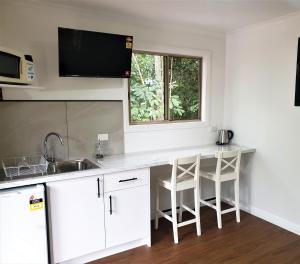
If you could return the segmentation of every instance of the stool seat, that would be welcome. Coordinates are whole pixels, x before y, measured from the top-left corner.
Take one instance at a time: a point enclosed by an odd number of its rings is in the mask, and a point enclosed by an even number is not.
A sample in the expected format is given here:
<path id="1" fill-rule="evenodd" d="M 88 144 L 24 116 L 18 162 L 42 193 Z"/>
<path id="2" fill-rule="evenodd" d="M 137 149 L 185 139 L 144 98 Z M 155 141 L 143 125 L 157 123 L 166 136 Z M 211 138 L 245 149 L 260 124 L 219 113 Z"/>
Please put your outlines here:
<path id="1" fill-rule="evenodd" d="M 210 166 L 212 167 L 207 167 L 201 168 L 200 173 L 200 177 L 202 177 L 206 178 L 210 180 L 216 181 L 217 174 L 216 171 L 216 167 L 214 167 Z M 220 176 L 220 181 L 222 182 L 236 179 L 236 173 L 229 168 L 225 168 L 227 169 L 223 170 L 221 175 Z"/>
<path id="2" fill-rule="evenodd" d="M 194 177 L 190 176 L 186 176 L 179 179 L 178 180 L 176 183 L 176 191 L 179 191 L 187 189 L 194 188 L 196 185 L 196 181 L 195 183 Z M 171 190 L 172 187 L 171 182 L 171 177 L 169 177 L 159 178 L 158 183 L 159 185 L 169 190 Z"/>

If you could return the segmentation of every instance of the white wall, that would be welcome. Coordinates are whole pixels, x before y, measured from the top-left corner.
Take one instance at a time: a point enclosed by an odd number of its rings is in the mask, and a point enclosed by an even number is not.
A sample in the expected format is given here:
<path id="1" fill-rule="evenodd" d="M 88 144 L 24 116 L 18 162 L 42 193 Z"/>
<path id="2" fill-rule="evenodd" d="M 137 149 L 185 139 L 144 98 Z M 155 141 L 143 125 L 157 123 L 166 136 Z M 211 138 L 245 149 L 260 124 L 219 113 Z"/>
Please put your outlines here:
<path id="1" fill-rule="evenodd" d="M 28 91 L 24 92 L 12 90 L 4 90 L 5 99 L 82 99 L 127 100 L 127 87 L 121 79 L 62 78 L 58 78 L 58 60 L 57 27 L 59 26 L 98 31 L 134 35 L 134 49 L 168 52 L 190 53 L 198 55 L 205 51 L 211 53 L 211 74 L 209 78 L 210 83 L 209 122 L 204 126 L 167 127 L 154 131 L 125 131 L 125 151 L 129 152 L 165 148 L 187 146 L 197 144 L 207 144 L 215 141 L 215 134 L 210 132 L 209 124 L 221 126 L 223 119 L 224 62 L 225 54 L 225 36 L 185 29 L 172 28 L 166 25 L 155 25 L 147 26 L 141 21 L 123 21 L 112 15 L 91 11 L 33 2 L 20 1 L 16 4 L 12 1 L 2 2 L 0 8 L 4 14 L 0 17 L 3 21 L 0 25 L 0 35 L 3 30 L 0 40 L 1 45 L 16 49 L 24 50 L 33 55 L 37 74 L 37 85 L 46 87 L 46 91 Z"/>
<path id="2" fill-rule="evenodd" d="M 225 127 L 235 130 L 235 142 L 257 148 L 257 152 L 253 157 L 251 173 L 245 173 L 242 180 L 241 201 L 255 214 L 300 234 L 300 197 L 299 193 L 300 181 L 299 163 L 300 159 L 299 151 L 300 147 L 300 108 L 294 106 L 297 48 L 298 37 L 300 37 L 300 14 L 299 14 L 255 26 L 233 33 L 227 37 L 226 46 L 226 79 L 224 117 Z"/>
<path id="3" fill-rule="evenodd" d="M 4 9 L 2 8 L 0 8 L 0 45 L 2 44 L 3 38 L 4 33 L 3 35 L 3 30 L 4 18 L 3 20 L 4 16 Z"/>

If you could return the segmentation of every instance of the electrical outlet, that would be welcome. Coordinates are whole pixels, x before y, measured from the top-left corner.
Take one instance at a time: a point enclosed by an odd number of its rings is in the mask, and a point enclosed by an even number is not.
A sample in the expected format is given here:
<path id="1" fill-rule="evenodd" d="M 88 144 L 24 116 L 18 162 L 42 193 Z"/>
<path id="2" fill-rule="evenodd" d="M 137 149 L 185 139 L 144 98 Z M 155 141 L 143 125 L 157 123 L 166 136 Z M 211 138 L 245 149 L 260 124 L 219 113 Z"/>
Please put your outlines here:
<path id="1" fill-rule="evenodd" d="M 108 134 L 97 134 L 98 141 L 108 141 Z"/>

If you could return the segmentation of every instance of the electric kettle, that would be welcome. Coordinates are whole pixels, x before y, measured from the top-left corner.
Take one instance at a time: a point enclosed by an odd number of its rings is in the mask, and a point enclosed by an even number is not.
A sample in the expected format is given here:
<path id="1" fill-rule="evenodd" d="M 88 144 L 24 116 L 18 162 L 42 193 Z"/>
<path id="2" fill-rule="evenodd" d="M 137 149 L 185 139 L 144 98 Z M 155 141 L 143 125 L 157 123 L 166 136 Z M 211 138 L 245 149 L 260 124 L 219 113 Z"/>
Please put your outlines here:
<path id="1" fill-rule="evenodd" d="M 233 131 L 229 130 L 221 129 L 220 131 L 219 129 L 218 139 L 216 143 L 218 145 L 224 145 L 229 144 L 234 135 Z"/>

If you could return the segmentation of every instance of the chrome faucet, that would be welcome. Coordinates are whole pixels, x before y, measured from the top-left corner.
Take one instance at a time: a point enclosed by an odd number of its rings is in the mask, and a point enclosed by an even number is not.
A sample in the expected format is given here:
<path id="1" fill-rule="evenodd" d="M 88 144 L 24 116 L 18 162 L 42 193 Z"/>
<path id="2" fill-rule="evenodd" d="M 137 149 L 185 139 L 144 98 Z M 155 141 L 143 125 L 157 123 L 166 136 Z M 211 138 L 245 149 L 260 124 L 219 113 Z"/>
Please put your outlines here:
<path id="1" fill-rule="evenodd" d="M 50 162 L 54 162 L 55 160 L 53 156 L 51 160 L 48 156 L 47 144 L 48 140 L 48 138 L 51 136 L 56 136 L 60 141 L 62 146 L 63 144 L 64 146 L 64 142 L 62 138 L 58 133 L 54 132 L 51 132 L 47 134 L 44 140 L 44 156 L 46 160 Z"/>

